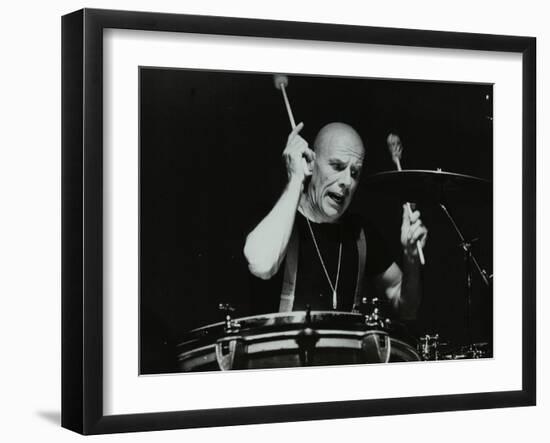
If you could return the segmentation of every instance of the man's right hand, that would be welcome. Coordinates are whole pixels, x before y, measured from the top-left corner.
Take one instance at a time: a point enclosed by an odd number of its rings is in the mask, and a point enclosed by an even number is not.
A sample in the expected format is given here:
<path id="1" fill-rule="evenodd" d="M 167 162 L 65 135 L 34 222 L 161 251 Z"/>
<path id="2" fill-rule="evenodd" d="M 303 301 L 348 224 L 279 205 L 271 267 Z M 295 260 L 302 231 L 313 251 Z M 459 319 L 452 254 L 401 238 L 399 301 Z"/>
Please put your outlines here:
<path id="1" fill-rule="evenodd" d="M 286 166 L 288 178 L 289 181 L 296 179 L 303 183 L 304 179 L 312 174 L 312 164 L 315 158 L 315 153 L 309 148 L 308 144 L 299 134 L 304 125 L 302 121 L 295 127 L 289 135 L 285 149 L 283 153 L 283 157 Z"/>

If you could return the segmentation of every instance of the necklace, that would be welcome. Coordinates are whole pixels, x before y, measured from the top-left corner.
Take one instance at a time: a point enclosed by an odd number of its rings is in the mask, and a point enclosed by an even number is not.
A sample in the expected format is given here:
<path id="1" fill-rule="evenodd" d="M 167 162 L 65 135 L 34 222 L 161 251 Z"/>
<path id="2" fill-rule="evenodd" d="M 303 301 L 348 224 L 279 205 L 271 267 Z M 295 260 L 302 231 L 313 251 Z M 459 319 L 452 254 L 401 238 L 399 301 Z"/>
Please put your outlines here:
<path id="1" fill-rule="evenodd" d="M 337 290 L 339 279 L 341 261 L 342 249 L 342 240 L 340 239 L 338 260 L 337 273 L 336 277 L 335 284 L 333 285 L 324 262 L 313 231 L 309 220 L 306 216 L 305 218 L 313 240 L 315 247 L 323 269 L 331 289 L 332 289 L 332 301 L 333 309 L 337 309 Z"/>

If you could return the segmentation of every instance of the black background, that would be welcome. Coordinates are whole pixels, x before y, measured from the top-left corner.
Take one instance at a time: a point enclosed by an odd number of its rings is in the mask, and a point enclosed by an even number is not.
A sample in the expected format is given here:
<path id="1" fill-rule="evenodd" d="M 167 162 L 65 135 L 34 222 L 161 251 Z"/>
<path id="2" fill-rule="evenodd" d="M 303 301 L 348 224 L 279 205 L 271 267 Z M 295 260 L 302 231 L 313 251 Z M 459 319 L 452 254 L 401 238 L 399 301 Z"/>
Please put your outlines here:
<path id="1" fill-rule="evenodd" d="M 217 307 L 221 302 L 234 304 L 238 316 L 254 314 L 251 300 L 263 294 L 255 294 L 242 252 L 246 235 L 269 210 L 279 196 L 285 181 L 285 173 L 281 158 L 290 127 L 280 91 L 276 90 L 270 74 L 140 68 L 140 373 L 175 372 L 174 346 L 188 330 L 222 320 Z M 390 131 L 399 134 L 405 147 L 401 165 L 406 169 L 438 169 L 492 179 L 492 85 L 304 76 L 290 75 L 287 89 L 296 121 L 306 123 L 301 135 L 312 144 L 317 131 L 329 121 L 343 121 L 357 129 L 367 147 L 362 181 L 350 209 L 362 213 L 378 226 L 395 255 L 399 255 L 399 232 L 401 220 L 401 200 L 380 190 L 366 189 L 366 175 L 395 169 L 384 140 Z M 415 199 L 429 232 L 424 273 L 424 295 L 417 322 L 410 327 L 416 334 L 437 333 L 454 343 L 466 343 L 463 255 L 456 235 L 441 211 L 431 199 L 419 194 Z M 468 238 L 479 238 L 473 250 L 483 267 L 492 273 L 492 198 L 479 191 L 468 190 L 449 198 L 449 208 Z M 475 274 L 473 297 L 473 341 L 492 341 L 492 292 L 482 288 L 479 277 Z"/>

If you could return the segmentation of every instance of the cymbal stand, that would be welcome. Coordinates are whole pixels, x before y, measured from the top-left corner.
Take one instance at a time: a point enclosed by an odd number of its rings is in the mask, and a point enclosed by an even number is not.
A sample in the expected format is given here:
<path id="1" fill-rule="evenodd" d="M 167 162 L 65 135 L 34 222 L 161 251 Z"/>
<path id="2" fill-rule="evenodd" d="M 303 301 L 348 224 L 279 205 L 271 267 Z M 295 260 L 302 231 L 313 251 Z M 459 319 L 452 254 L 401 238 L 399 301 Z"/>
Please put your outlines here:
<path id="1" fill-rule="evenodd" d="M 460 245 L 463 250 L 466 267 L 466 299 L 467 303 L 466 322 L 466 326 L 468 334 L 469 343 L 472 343 L 472 330 L 471 325 L 472 311 L 471 307 L 472 295 L 472 264 L 479 274 L 484 284 L 488 287 L 490 286 L 489 278 L 486 271 L 482 269 L 477 260 L 473 254 L 471 249 L 473 241 L 467 241 L 453 218 L 447 208 L 443 203 L 439 203 L 441 208 L 451 223 L 460 240 Z"/>

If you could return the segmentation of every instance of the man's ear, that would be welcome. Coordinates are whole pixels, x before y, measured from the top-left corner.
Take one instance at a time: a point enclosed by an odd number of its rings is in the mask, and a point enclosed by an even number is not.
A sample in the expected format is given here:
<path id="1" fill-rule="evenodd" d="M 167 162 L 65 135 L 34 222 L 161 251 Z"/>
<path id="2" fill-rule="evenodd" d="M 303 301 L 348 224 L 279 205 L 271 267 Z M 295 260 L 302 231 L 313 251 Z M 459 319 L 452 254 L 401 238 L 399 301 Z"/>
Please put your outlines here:
<path id="1" fill-rule="evenodd" d="M 306 176 L 303 183 L 303 193 L 306 194 L 310 183 L 311 181 L 311 176 Z"/>
<path id="2" fill-rule="evenodd" d="M 314 166 L 315 160 L 315 156 L 313 159 L 307 162 L 307 166 L 310 173 L 310 174 L 313 173 Z"/>

